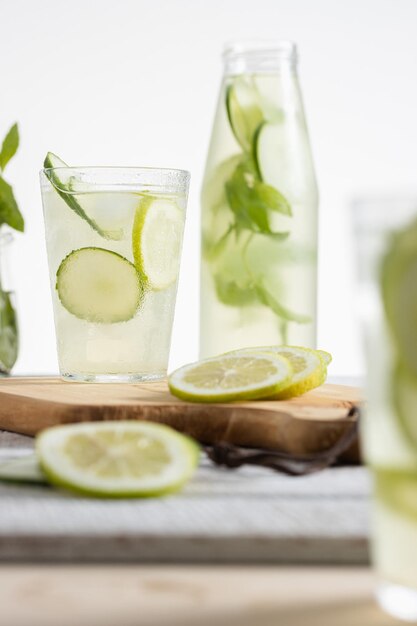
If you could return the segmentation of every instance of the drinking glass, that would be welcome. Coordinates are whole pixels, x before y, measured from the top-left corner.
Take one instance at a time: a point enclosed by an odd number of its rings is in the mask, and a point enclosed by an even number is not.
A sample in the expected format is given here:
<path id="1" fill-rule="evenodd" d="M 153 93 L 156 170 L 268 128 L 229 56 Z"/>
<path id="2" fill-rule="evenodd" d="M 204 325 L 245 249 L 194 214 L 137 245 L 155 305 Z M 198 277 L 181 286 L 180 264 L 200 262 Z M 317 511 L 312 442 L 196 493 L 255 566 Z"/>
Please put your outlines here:
<path id="1" fill-rule="evenodd" d="M 63 378 L 70 380 L 96 382 L 128 382 L 157 379 L 166 375 L 176 295 L 189 181 L 188 171 L 166 169 L 99 167 L 59 167 L 45 169 L 40 172 L 46 239 L 60 372 Z"/>
<path id="2" fill-rule="evenodd" d="M 362 427 L 362 447 L 373 478 L 372 529 L 372 557 L 378 578 L 377 597 L 380 604 L 391 615 L 407 621 L 417 621 L 417 198 L 375 198 L 358 201 L 354 204 L 353 211 L 359 277 L 358 306 L 363 326 L 367 363 L 367 401 Z"/>

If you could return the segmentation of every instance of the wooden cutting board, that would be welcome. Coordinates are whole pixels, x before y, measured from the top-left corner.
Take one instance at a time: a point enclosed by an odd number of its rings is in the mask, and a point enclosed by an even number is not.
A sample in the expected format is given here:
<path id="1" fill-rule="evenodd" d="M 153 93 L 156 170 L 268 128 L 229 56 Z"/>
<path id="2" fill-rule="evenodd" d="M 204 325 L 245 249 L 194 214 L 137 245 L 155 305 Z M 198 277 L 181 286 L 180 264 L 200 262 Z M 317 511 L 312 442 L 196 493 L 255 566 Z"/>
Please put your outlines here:
<path id="1" fill-rule="evenodd" d="M 205 443 L 229 442 L 236 445 L 284 451 L 299 455 L 313 453 L 327 449 L 340 438 L 357 418 L 357 408 L 361 400 L 361 393 L 358 388 L 339 385 L 327 384 L 300 397 L 285 401 L 259 401 L 216 404 L 200 404 L 181 401 L 170 395 L 165 381 L 133 385 L 121 384 L 92 384 L 65 382 L 58 378 L 6 378 L 0 380 L 0 429 L 33 436 L 44 428 L 54 425 L 85 421 L 135 419 L 150 420 L 167 424 Z M 358 456 L 357 444 L 350 451 L 350 460 L 356 460 Z"/>

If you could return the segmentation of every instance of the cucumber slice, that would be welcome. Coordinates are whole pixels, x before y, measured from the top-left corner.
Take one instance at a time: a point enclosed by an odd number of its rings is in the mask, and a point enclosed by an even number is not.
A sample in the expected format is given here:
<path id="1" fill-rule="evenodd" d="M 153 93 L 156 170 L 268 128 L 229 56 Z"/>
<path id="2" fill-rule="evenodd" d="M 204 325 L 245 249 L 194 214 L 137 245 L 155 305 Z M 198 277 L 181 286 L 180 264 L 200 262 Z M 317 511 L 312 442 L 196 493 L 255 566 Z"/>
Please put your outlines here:
<path id="1" fill-rule="evenodd" d="M 417 220 L 406 228 L 398 232 L 393 236 L 381 265 L 381 285 L 384 307 L 389 326 L 395 342 L 399 359 L 406 369 L 417 378 L 417 327 L 416 323 L 417 315 Z"/>
<path id="2" fill-rule="evenodd" d="M 237 141 L 245 152 L 252 152 L 254 135 L 256 130 L 263 121 L 263 115 L 257 91 L 250 78 L 241 76 L 235 78 L 232 84 L 227 88 L 226 95 L 226 108 L 229 121 L 232 131 Z"/>
<path id="3" fill-rule="evenodd" d="M 94 323 L 110 323 L 125 322 L 133 318 L 141 303 L 144 291 L 141 279 L 134 265 L 124 257 L 112 251 L 95 247 L 86 247 L 71 252 L 62 262 L 58 269 L 56 287 L 61 302 L 67 311 L 79 318 Z"/>
<path id="4" fill-rule="evenodd" d="M 410 520 L 417 521 L 417 473 L 414 471 L 400 471 L 389 468 L 375 467 L 374 470 L 376 500 L 381 502 L 394 511 L 409 518 Z"/>
<path id="5" fill-rule="evenodd" d="M 30 454 L 25 456 L 2 461 L 0 464 L 0 481 L 27 483 L 48 484 L 46 478 L 40 468 L 38 460 L 35 454 Z"/>
<path id="6" fill-rule="evenodd" d="M 290 160 L 290 156 L 288 152 L 288 140 L 286 130 L 284 123 L 276 122 L 272 123 L 264 122 L 257 130 L 254 140 L 254 156 L 257 169 L 262 180 L 266 183 L 278 189 L 282 189 L 289 176 L 291 167 Z"/>
<path id="7" fill-rule="evenodd" d="M 394 406 L 397 414 L 398 421 L 403 433 L 409 442 L 415 447 L 417 447 L 417 378 L 407 371 L 406 368 L 400 365 L 396 369 L 393 376 L 392 385 L 392 394 Z"/>
<path id="8" fill-rule="evenodd" d="M 146 286 L 151 289 L 156 290 L 166 289 L 177 280 L 179 270 L 184 224 L 184 216 L 183 212 L 175 201 L 169 198 L 147 195 L 141 202 L 137 210 L 134 222 L 132 237 L 133 254 L 136 266 Z"/>
<path id="9" fill-rule="evenodd" d="M 59 172 L 54 168 L 63 168 L 68 166 L 65 162 L 53 153 L 48 152 L 44 162 L 45 173 L 55 190 L 65 202 L 75 213 L 89 224 L 91 228 L 104 238 L 110 240 L 120 240 L 124 232 L 120 229 L 115 231 L 103 229 L 99 226 L 95 220 L 91 219 L 74 196 L 71 188 L 71 184 L 66 184 L 59 178 Z"/>

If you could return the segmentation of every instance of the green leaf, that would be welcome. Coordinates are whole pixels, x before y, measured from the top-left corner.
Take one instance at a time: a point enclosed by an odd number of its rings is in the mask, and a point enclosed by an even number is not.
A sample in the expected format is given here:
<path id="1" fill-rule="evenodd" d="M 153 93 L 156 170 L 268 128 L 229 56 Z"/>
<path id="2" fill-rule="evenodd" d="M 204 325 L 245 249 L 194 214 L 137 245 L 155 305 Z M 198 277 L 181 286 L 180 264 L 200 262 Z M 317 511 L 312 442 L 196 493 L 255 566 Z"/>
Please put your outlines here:
<path id="1" fill-rule="evenodd" d="M 104 230 L 92 219 L 87 214 L 74 196 L 70 192 L 73 185 L 71 179 L 69 184 L 64 185 L 57 174 L 55 170 L 57 166 L 56 163 L 59 163 L 59 167 L 69 167 L 61 159 L 49 151 L 44 161 L 44 172 L 54 189 L 64 201 L 79 217 L 87 222 L 91 228 L 104 238 L 110 240 L 120 240 L 123 235 L 123 230 L 119 229 L 114 231 Z"/>
<path id="2" fill-rule="evenodd" d="M 282 241 L 286 240 L 289 236 L 290 235 L 290 231 L 284 231 L 282 232 L 278 232 L 260 233 L 258 234 L 264 235 L 276 241 Z"/>
<path id="3" fill-rule="evenodd" d="M 214 242 L 209 240 L 209 238 L 203 234 L 202 243 L 202 248 L 203 254 L 205 259 L 212 261 L 218 257 L 222 253 L 226 246 L 230 235 L 233 231 L 235 227 L 232 223 L 227 229 L 223 235 L 218 240 Z"/>
<path id="4" fill-rule="evenodd" d="M 256 181 L 255 185 L 255 189 L 262 202 L 271 210 L 288 216 L 292 216 L 292 210 L 289 203 L 283 194 L 273 187 L 261 181 Z"/>
<path id="5" fill-rule="evenodd" d="M 247 159 L 237 166 L 232 176 L 225 186 L 227 201 L 235 217 L 238 230 L 247 229 L 263 234 L 275 234 L 269 223 L 269 210 L 280 212 L 286 215 L 291 215 L 291 209 L 284 197 L 276 190 L 258 179 L 256 169 L 251 159 Z M 287 237 L 286 233 L 283 238 Z"/>
<path id="6" fill-rule="evenodd" d="M 215 214 L 225 206 L 227 207 L 227 201 L 225 195 L 225 185 L 232 175 L 236 167 L 241 160 L 241 154 L 237 154 L 220 163 L 214 170 L 209 177 L 204 180 L 201 197 L 203 205 L 207 210 L 214 214 Z"/>
<path id="7" fill-rule="evenodd" d="M 226 280 L 217 274 L 214 278 L 217 297 L 222 303 L 231 306 L 243 306 L 252 304 L 257 301 L 257 296 L 256 289 L 251 286 L 243 287 L 239 286 L 235 281 Z"/>
<path id="8" fill-rule="evenodd" d="M 0 227 L 4 222 L 16 230 L 22 232 L 24 229 L 24 220 L 17 205 L 11 186 L 0 176 Z"/>
<path id="9" fill-rule="evenodd" d="M 308 323 L 312 321 L 310 316 L 296 313 L 281 305 L 267 289 L 261 284 L 257 284 L 256 290 L 260 301 L 266 306 L 273 310 L 275 314 L 283 320 L 296 322 L 301 324 L 304 323 Z"/>
<path id="10" fill-rule="evenodd" d="M 17 359 L 18 351 L 18 331 L 16 314 L 11 301 L 10 293 L 3 291 L 0 286 L 0 372 L 6 374 L 10 372 Z"/>
<path id="11" fill-rule="evenodd" d="M 18 127 L 15 123 L 10 129 L 5 138 L 3 142 L 2 147 L 0 153 L 0 169 L 4 170 L 7 164 L 17 151 L 19 144 L 19 138 Z"/>

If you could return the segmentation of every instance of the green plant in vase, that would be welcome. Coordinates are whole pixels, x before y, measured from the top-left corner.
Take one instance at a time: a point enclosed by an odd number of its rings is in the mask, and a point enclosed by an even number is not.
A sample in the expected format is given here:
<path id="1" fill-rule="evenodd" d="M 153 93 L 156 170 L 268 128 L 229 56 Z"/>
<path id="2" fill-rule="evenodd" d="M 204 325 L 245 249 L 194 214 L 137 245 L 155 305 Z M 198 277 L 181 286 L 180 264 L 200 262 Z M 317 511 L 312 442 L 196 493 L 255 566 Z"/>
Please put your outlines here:
<path id="1" fill-rule="evenodd" d="M 0 374 L 9 374 L 16 361 L 18 353 L 18 333 L 17 318 L 12 299 L 12 293 L 4 287 L 2 282 L 1 249 L 6 239 L 4 230 L 8 228 L 23 232 L 24 228 L 24 220 L 17 205 L 12 188 L 4 177 L 4 172 L 9 162 L 15 154 L 19 145 L 19 138 L 18 127 L 15 123 L 10 129 L 3 141 L 0 153 Z"/>

